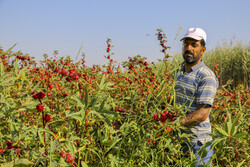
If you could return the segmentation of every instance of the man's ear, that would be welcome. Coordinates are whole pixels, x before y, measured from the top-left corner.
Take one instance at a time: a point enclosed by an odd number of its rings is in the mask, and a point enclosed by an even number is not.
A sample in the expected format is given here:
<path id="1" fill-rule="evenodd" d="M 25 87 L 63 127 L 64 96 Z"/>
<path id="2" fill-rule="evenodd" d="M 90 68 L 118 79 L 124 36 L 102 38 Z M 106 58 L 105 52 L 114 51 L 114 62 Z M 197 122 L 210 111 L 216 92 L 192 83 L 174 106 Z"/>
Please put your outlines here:
<path id="1" fill-rule="evenodd" d="M 203 46 L 202 49 L 202 56 L 206 50 L 206 46 Z"/>

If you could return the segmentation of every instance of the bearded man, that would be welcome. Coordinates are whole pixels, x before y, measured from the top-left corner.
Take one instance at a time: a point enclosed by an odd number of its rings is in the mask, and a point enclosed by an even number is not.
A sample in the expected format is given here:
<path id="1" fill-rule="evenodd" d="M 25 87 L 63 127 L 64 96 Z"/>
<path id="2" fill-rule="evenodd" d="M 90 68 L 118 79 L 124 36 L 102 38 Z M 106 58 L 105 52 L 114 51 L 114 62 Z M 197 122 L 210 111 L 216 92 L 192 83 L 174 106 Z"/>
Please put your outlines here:
<path id="1" fill-rule="evenodd" d="M 199 148 L 207 142 L 212 140 L 211 133 L 211 126 L 209 116 L 215 95 L 218 88 L 218 82 L 216 77 L 214 73 L 206 66 L 202 60 L 202 56 L 206 50 L 206 41 L 207 37 L 205 31 L 200 28 L 190 28 L 186 34 L 181 40 L 183 43 L 183 56 L 184 62 L 182 63 L 176 79 L 175 92 L 176 90 L 176 104 L 182 105 L 187 112 L 186 116 L 180 120 L 180 125 L 187 127 L 183 133 L 192 134 L 189 142 L 183 144 L 183 151 L 188 153 L 190 147 L 196 155 L 198 161 L 195 166 L 203 165 L 210 166 L 212 165 L 212 161 L 208 162 L 213 154 L 213 150 L 209 151 L 206 157 L 201 158 L 198 153 Z M 206 151 L 210 150 L 209 146 Z"/>

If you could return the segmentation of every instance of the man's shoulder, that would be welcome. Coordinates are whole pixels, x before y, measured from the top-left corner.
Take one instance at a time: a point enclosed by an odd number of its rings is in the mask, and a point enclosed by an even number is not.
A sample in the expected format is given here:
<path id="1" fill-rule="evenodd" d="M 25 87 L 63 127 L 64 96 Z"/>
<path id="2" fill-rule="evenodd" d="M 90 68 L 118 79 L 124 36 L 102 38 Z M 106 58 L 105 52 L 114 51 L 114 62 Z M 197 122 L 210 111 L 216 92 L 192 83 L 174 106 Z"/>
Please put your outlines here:
<path id="1" fill-rule="evenodd" d="M 202 65 L 198 70 L 197 68 L 197 76 L 200 78 L 211 77 L 216 78 L 216 77 L 213 71 L 208 67 L 204 64 L 203 63 L 203 67 Z"/>

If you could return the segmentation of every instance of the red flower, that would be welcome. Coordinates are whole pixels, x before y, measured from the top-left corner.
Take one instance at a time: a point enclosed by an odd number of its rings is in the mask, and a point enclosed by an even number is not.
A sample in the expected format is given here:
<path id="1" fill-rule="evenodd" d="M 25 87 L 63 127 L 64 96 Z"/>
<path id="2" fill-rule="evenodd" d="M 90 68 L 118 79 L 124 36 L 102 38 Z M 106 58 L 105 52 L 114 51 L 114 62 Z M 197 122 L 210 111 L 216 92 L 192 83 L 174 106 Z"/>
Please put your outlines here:
<path id="1" fill-rule="evenodd" d="M 70 162 L 74 160 L 74 157 L 70 154 L 67 155 L 68 161 L 69 162 Z"/>
<path id="2" fill-rule="evenodd" d="M 5 148 L 0 148 L 0 155 L 4 153 L 6 150 Z"/>
<path id="3" fill-rule="evenodd" d="M 71 77 L 75 76 L 74 75 L 72 72 L 68 75 Z"/>
<path id="4" fill-rule="evenodd" d="M 65 97 L 69 95 L 69 93 L 63 93 L 64 98 Z"/>
<path id="5" fill-rule="evenodd" d="M 45 121 L 48 122 L 51 120 L 51 115 L 47 114 L 45 114 Z"/>
<path id="6" fill-rule="evenodd" d="M 54 86 L 51 84 L 49 86 L 50 89 L 53 89 Z"/>
<path id="7" fill-rule="evenodd" d="M 77 76 L 76 74 L 74 77 L 75 80 L 78 80 L 79 78 L 78 74 Z"/>
<path id="8" fill-rule="evenodd" d="M 13 142 L 9 141 L 7 141 L 7 145 L 8 149 L 12 149 L 13 148 L 13 144 L 12 146 Z"/>
<path id="9" fill-rule="evenodd" d="M 154 114 L 154 119 L 157 120 L 158 118 L 158 113 Z"/>
<path id="10" fill-rule="evenodd" d="M 37 110 L 40 111 L 44 111 L 44 106 L 42 104 L 38 104 L 36 107 Z"/>
<path id="11" fill-rule="evenodd" d="M 161 118 L 160 118 L 162 122 L 165 122 L 166 118 L 166 114 L 165 113 L 161 113 Z"/>
<path id="12" fill-rule="evenodd" d="M 20 149 L 16 148 L 18 149 L 15 149 L 15 153 L 19 154 L 20 153 Z"/>
<path id="13" fill-rule="evenodd" d="M 42 92 L 40 92 L 37 94 L 38 98 L 38 99 L 42 99 L 46 96 L 44 92 L 40 91 Z"/>
<path id="14" fill-rule="evenodd" d="M 38 99 L 38 96 L 36 91 L 35 91 L 30 94 L 32 94 L 34 99 Z"/>
<path id="15" fill-rule="evenodd" d="M 175 121 L 176 119 L 177 118 L 173 117 L 172 116 L 171 121 Z"/>
<path id="16" fill-rule="evenodd" d="M 60 154 L 62 158 L 65 158 L 66 157 L 66 153 L 62 151 L 61 150 Z"/>
<path id="17" fill-rule="evenodd" d="M 67 73 L 66 69 L 62 68 L 61 73 L 64 75 L 68 74 Z"/>
<path id="18" fill-rule="evenodd" d="M 166 114 L 166 115 L 169 119 L 172 115 L 171 111 L 170 111 Z"/>
<path id="19" fill-rule="evenodd" d="M 171 127 L 166 127 L 166 133 L 169 133 L 171 129 Z"/>

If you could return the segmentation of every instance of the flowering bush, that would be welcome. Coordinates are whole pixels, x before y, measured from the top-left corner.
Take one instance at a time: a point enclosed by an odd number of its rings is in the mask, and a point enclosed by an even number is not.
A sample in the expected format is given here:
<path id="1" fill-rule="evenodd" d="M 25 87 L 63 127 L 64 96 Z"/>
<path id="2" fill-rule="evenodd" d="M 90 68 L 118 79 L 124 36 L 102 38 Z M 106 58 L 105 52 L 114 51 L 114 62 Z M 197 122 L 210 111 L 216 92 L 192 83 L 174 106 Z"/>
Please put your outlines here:
<path id="1" fill-rule="evenodd" d="M 188 157 L 184 157 L 181 149 L 181 143 L 189 136 L 179 133 L 184 128 L 179 125 L 180 116 L 186 115 L 181 107 L 173 106 L 174 99 L 174 72 L 178 67 L 178 63 L 170 61 L 170 57 L 167 53 L 166 38 L 159 29 L 157 35 L 164 53 L 164 59 L 160 62 L 160 66 L 152 62 L 147 62 L 146 58 L 139 56 L 129 57 L 128 61 L 123 62 L 121 67 L 113 61 L 111 39 L 107 40 L 106 56 L 108 63 L 102 67 L 98 65 L 87 67 L 83 56 L 81 60 L 75 63 L 68 57 L 59 59 L 55 57 L 49 58 L 45 55 L 39 66 L 34 59 L 20 52 L 13 53 L 10 49 L 6 51 L 0 50 L 1 61 L 0 66 L 0 125 L 0 164 L 4 166 L 12 165 L 49 166 L 148 166 L 190 166 L 197 161 L 192 153 Z M 249 123 L 249 90 L 241 87 L 231 91 L 222 86 L 218 91 L 212 111 L 210 115 L 214 131 L 212 135 L 214 140 L 206 145 L 212 145 L 215 152 L 213 163 L 218 166 L 248 165 L 249 141 L 248 133 Z"/>

